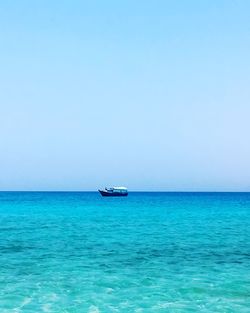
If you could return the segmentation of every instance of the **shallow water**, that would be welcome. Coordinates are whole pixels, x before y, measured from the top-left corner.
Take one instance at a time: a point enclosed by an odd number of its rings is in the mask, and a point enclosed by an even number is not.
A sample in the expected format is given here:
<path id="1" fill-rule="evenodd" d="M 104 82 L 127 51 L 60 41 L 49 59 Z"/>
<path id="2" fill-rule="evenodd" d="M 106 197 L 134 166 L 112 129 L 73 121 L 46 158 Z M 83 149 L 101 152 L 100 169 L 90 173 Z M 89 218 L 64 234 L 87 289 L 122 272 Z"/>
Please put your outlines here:
<path id="1" fill-rule="evenodd" d="M 77 313 L 118 312 L 236 312 L 249 312 L 250 304 L 250 193 L 132 193 L 126 198 L 102 198 L 96 193 L 0 193 L 0 313 L 31 312 Z"/>

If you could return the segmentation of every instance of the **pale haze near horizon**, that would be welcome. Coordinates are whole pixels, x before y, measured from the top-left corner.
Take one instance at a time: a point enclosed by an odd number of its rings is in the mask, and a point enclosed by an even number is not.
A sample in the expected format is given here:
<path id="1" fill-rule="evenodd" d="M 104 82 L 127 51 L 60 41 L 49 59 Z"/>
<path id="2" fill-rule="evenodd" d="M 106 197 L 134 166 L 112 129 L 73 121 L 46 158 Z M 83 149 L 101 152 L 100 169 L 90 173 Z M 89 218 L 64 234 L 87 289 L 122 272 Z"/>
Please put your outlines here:
<path id="1" fill-rule="evenodd" d="M 125 185 L 131 190 L 176 191 L 250 191 L 250 56 L 250 1 L 5 1 L 0 4 L 0 35 L 1 39 L 0 60 L 1 69 L 0 74 L 0 190 L 95 190 L 102 186 Z"/>

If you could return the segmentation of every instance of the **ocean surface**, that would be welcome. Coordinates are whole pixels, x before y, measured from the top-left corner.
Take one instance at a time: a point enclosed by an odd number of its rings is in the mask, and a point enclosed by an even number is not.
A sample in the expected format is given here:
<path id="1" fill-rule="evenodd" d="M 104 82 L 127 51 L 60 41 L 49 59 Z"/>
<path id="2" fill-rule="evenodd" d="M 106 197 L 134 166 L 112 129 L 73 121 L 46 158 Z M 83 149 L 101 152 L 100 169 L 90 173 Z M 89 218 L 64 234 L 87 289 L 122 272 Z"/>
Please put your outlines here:
<path id="1" fill-rule="evenodd" d="M 130 193 L 127 198 L 103 198 L 97 193 L 31 193 L 1 192 L 0 197 L 0 313 L 44 312 L 65 313 L 133 312 L 137 313 L 156 312 L 184 313 L 193 312 L 234 313 L 250 312 L 250 193 Z"/>

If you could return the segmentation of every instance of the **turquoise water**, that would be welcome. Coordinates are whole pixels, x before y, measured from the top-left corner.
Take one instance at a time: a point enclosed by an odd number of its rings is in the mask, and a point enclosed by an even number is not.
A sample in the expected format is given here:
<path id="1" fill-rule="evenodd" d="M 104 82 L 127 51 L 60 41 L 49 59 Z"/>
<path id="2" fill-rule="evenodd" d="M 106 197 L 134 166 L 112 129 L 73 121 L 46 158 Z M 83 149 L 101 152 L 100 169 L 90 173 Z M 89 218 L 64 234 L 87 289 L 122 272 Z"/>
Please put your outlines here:
<path id="1" fill-rule="evenodd" d="M 126 198 L 102 198 L 96 193 L 0 193 L 0 313 L 47 312 L 62 313 L 139 312 L 250 312 L 250 193 L 132 193 Z"/>

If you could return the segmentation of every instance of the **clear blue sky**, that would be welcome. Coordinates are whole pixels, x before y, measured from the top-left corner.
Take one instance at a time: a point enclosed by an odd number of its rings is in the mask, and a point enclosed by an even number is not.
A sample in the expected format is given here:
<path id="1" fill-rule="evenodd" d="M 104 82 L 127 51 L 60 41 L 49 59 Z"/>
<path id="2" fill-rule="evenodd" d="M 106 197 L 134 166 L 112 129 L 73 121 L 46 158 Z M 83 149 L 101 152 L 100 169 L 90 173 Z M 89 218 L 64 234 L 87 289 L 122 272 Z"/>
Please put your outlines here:
<path id="1" fill-rule="evenodd" d="M 250 1 L 245 0 L 192 1 L 129 1 L 88 1 L 15 0 L 1 2 L 0 11 L 0 190 L 93 190 L 106 185 L 126 185 L 132 190 L 236 190 L 250 191 Z"/>

